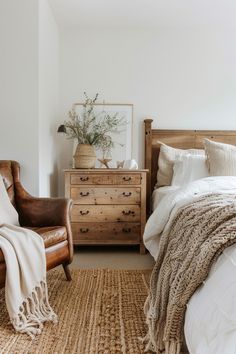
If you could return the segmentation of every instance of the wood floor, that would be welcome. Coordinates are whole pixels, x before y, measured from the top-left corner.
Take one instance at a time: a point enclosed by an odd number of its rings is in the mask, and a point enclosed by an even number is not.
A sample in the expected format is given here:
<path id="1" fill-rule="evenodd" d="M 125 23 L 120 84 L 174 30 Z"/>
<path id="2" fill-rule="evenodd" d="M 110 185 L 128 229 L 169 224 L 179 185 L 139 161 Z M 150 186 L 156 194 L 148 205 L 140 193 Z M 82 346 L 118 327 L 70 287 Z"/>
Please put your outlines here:
<path id="1" fill-rule="evenodd" d="M 76 246 L 74 252 L 74 258 L 71 267 L 75 269 L 77 268 L 84 269 L 95 269 L 99 268 L 120 269 L 134 270 L 135 269 L 151 269 L 154 264 L 153 259 L 148 252 L 144 255 L 140 255 L 138 247 L 130 246 Z"/>

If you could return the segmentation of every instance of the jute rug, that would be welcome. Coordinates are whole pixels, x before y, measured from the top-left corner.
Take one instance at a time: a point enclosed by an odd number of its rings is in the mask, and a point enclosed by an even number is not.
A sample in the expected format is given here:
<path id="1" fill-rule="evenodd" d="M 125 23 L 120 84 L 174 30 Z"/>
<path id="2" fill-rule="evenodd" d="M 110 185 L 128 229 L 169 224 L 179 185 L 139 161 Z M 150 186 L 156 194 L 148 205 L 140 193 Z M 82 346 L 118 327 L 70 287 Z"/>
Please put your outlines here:
<path id="1" fill-rule="evenodd" d="M 76 270 L 72 271 L 73 282 L 66 282 L 63 270 L 57 269 L 48 273 L 48 282 L 50 302 L 59 317 L 59 322 L 57 326 L 50 323 L 46 324 L 41 335 L 32 341 L 25 335 L 16 334 L 9 323 L 8 315 L 5 307 L 4 288 L 0 293 L 0 354 L 6 354 L 49 353 L 58 354 L 66 353 L 91 354 L 144 354 L 144 345 L 137 339 L 146 335 L 146 328 L 143 307 L 148 291 L 148 282 L 150 271 L 100 270 Z"/>

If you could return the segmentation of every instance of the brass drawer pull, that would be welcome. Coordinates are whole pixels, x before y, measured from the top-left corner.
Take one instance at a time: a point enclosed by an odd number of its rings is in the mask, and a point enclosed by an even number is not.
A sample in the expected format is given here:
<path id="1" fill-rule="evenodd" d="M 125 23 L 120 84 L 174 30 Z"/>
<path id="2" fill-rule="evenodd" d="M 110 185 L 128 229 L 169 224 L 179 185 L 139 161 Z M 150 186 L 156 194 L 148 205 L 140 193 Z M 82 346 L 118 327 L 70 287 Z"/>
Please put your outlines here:
<path id="1" fill-rule="evenodd" d="M 123 215 L 135 215 L 135 212 L 131 210 L 124 210 L 122 211 Z"/>
<path id="2" fill-rule="evenodd" d="M 128 197 L 132 195 L 132 192 L 124 192 L 122 193 L 124 197 Z"/>
<path id="3" fill-rule="evenodd" d="M 80 177 L 80 181 L 84 182 L 89 180 L 89 177 L 87 176 L 85 177 Z"/>
<path id="4" fill-rule="evenodd" d="M 126 233 L 130 233 L 131 232 L 131 228 L 124 228 L 123 227 L 122 232 Z"/>
<path id="5" fill-rule="evenodd" d="M 80 192 L 80 196 L 83 197 L 89 196 L 90 193 L 88 192 Z"/>
<path id="6" fill-rule="evenodd" d="M 125 181 L 131 181 L 132 178 L 129 176 L 130 177 L 124 176 L 123 179 Z"/>
<path id="7" fill-rule="evenodd" d="M 89 210 L 85 211 L 82 211 L 81 209 L 80 213 L 83 217 L 83 215 L 88 215 L 89 214 Z"/>
<path id="8" fill-rule="evenodd" d="M 86 233 L 90 230 L 87 228 L 80 228 L 80 232 L 82 233 Z"/>

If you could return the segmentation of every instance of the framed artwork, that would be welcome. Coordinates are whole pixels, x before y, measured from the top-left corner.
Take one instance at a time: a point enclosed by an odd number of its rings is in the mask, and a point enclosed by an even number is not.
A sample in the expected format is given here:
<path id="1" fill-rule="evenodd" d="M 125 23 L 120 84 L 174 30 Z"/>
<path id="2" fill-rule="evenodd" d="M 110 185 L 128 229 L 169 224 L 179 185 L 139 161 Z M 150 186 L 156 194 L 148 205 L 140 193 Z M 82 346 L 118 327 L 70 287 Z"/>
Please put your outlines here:
<path id="1" fill-rule="evenodd" d="M 97 103 L 99 104 L 94 104 L 95 110 L 98 113 L 104 111 L 112 115 L 118 112 L 118 116 L 128 123 L 119 129 L 120 133 L 112 133 L 111 136 L 114 142 L 114 146 L 107 157 L 111 158 L 113 162 L 121 161 L 126 160 L 132 160 L 133 136 L 133 104 L 124 104 L 102 103 Z M 74 105 L 75 111 L 79 114 L 83 112 L 83 103 L 75 103 Z M 97 158 L 103 158 L 103 152 L 99 150 L 96 150 Z M 97 161 L 96 167 L 99 167 L 100 163 Z M 74 151 L 77 144 L 75 142 L 74 147 Z"/>

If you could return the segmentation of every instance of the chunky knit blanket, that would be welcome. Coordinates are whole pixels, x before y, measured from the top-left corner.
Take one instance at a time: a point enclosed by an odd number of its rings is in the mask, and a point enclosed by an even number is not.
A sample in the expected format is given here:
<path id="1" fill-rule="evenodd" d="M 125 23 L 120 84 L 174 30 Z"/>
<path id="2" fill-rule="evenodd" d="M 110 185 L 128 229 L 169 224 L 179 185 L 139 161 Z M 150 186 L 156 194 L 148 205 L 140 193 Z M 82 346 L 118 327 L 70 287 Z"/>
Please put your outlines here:
<path id="1" fill-rule="evenodd" d="M 186 306 L 189 300 L 195 291 L 204 281 L 207 277 L 213 263 L 225 248 L 236 242 L 236 196 L 228 194 L 209 194 L 201 197 L 197 200 L 180 209 L 173 220 L 171 227 L 163 232 L 160 243 L 160 250 L 157 261 L 153 270 L 150 283 L 150 291 L 145 306 L 145 311 L 148 327 L 148 333 L 145 339 L 147 342 L 146 350 L 151 350 L 157 353 L 174 354 L 180 353 L 184 337 L 183 329 Z"/>

